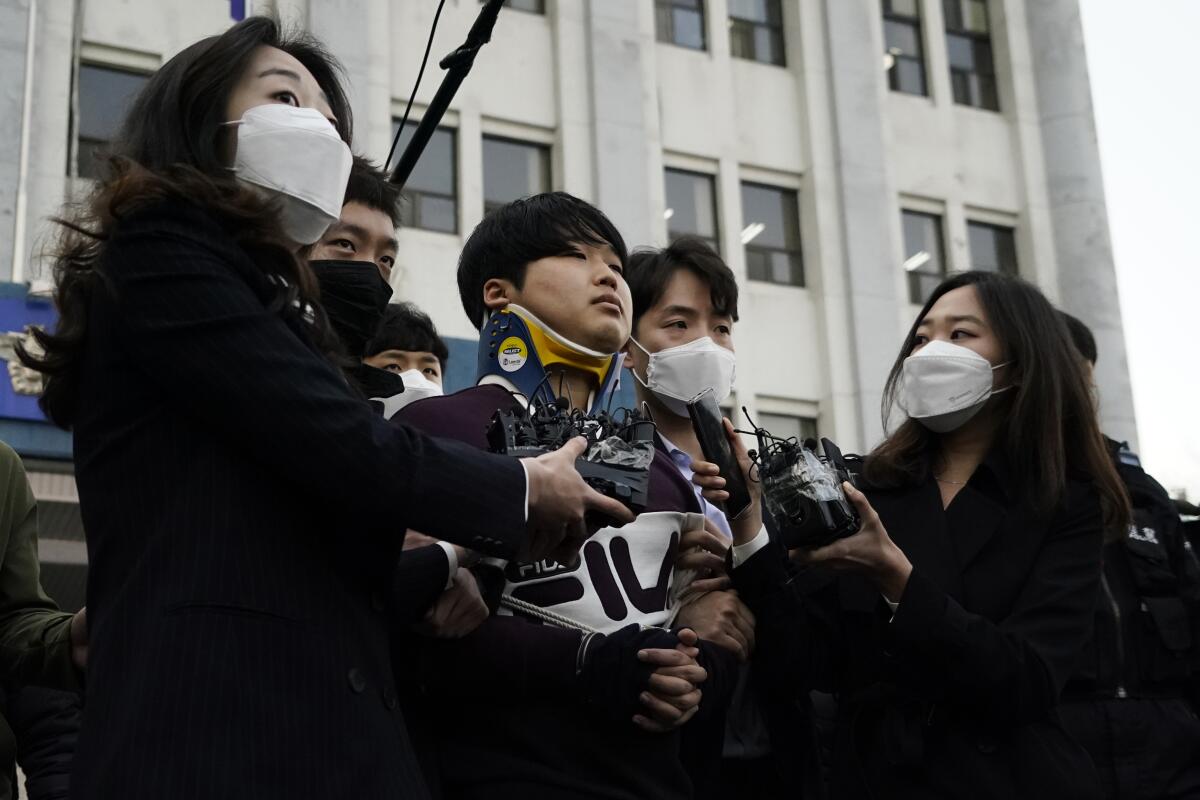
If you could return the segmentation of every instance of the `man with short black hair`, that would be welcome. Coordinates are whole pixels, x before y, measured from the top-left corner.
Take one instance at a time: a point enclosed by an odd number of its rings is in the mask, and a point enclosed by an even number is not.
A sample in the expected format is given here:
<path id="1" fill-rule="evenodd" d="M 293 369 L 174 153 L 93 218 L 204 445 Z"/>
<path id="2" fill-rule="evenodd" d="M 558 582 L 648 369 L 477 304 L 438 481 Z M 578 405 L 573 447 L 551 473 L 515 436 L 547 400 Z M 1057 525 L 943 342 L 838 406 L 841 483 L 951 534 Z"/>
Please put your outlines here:
<path id="1" fill-rule="evenodd" d="M 465 638 L 428 647 L 430 673 L 426 678 L 443 766 L 439 775 L 448 795 L 458 798 L 691 798 L 692 787 L 678 757 L 676 729 L 698 714 L 702 686 L 704 710 L 723 705 L 727 653 L 671 624 L 684 576 L 674 569 L 680 535 L 704 523 L 694 491 L 663 454 L 652 450 L 645 510 L 624 527 L 605 525 L 587 540 L 583 557 L 570 563 L 512 561 L 497 568 L 504 609 Z M 631 300 L 622 274 L 627 256 L 621 235 L 602 212 L 581 200 L 560 192 L 521 199 L 491 212 L 472 233 L 460 257 L 458 279 L 463 308 L 481 330 L 477 387 L 408 406 L 395 418 L 406 425 L 487 448 L 486 430 L 498 410 L 521 414 L 535 408 L 593 415 L 607 408 L 621 373 L 621 350 L 629 335 Z"/>
<path id="2" fill-rule="evenodd" d="M 375 263 L 385 281 L 390 279 L 395 263 L 398 244 L 396 234 L 399 224 L 400 187 L 389 181 L 385 173 L 365 158 L 355 155 L 340 216 L 309 251 L 308 258 L 312 260 L 349 260 Z"/>
<path id="3" fill-rule="evenodd" d="M 389 281 L 396 258 L 399 188 L 388 181 L 386 174 L 361 156 L 355 155 L 340 217 L 305 254 L 321 289 L 321 304 L 341 346 L 342 368 L 350 384 L 388 418 L 399 406 L 404 383 L 399 377 L 363 362 L 367 343 L 377 332 L 387 310 L 393 293 Z"/>
<path id="4" fill-rule="evenodd" d="M 449 351 L 430 317 L 413 304 L 405 302 L 390 305 L 376 335 L 367 345 L 363 360 L 369 365 L 402 375 L 414 370 L 439 386 L 444 384 L 445 367 L 449 357 Z"/>

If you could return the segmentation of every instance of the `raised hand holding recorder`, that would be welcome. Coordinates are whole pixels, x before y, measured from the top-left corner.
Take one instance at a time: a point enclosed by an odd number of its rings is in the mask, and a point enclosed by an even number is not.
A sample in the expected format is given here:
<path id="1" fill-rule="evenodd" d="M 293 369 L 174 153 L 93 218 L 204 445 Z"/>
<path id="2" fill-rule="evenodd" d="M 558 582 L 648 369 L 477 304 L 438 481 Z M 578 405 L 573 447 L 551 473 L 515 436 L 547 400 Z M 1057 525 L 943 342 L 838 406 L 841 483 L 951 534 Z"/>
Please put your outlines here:
<path id="1" fill-rule="evenodd" d="M 526 545 L 520 556 L 523 561 L 534 561 L 549 557 L 563 563 L 570 563 L 590 533 L 586 522 L 589 512 L 595 512 L 596 518 L 605 518 L 605 524 L 623 524 L 634 521 L 634 514 L 619 501 L 605 496 L 588 485 L 575 468 L 575 462 L 586 450 L 586 440 L 577 436 L 557 450 L 538 457 L 520 459 L 526 470 L 528 482 L 528 512 Z"/>
<path id="2" fill-rule="evenodd" d="M 762 530 L 761 486 L 751 478 L 752 460 L 730 421 L 719 416 L 725 447 L 730 454 L 725 471 L 714 461 L 693 461 L 693 482 L 702 488 L 704 499 L 715 504 L 727 504 L 731 500 L 730 479 L 736 482 L 743 488 L 748 501 L 743 507 L 740 514 L 728 517 L 735 546 L 749 543 Z M 700 438 L 706 457 L 710 457 L 710 445 L 704 445 L 705 438 Z"/>
<path id="3" fill-rule="evenodd" d="M 892 540 L 865 495 L 848 482 L 844 482 L 841 488 L 855 508 L 863 522 L 857 533 L 815 550 L 796 549 L 792 556 L 805 563 L 826 565 L 830 568 L 860 572 L 870 579 L 889 600 L 896 602 L 902 595 L 912 568 L 911 562 Z M 752 460 L 730 422 L 723 420 L 728 443 L 742 472 L 742 476 L 753 499 L 753 513 L 749 510 L 740 518 L 731 520 L 735 545 L 748 544 L 758 533 L 761 526 L 761 511 L 759 507 L 760 485 L 750 477 Z M 708 462 L 695 462 L 693 466 L 695 483 L 702 487 L 705 498 L 713 502 L 723 502 L 730 496 L 718 465 Z"/>

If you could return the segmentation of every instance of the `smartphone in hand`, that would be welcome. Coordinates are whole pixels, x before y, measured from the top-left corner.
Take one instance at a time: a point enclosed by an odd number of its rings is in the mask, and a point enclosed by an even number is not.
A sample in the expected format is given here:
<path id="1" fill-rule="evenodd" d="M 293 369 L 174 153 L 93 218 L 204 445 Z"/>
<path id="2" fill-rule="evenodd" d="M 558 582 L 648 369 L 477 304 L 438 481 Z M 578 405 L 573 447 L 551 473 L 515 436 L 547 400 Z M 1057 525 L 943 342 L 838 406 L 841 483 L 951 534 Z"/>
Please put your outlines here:
<path id="1" fill-rule="evenodd" d="M 723 505 L 722 510 L 728 519 L 736 519 L 750 506 L 751 500 L 744 476 L 729 443 L 723 421 L 723 414 L 710 387 L 687 403 L 689 415 L 703 453 L 706 460 L 717 465 L 721 475 L 726 481 L 725 489 L 730 495 Z"/>

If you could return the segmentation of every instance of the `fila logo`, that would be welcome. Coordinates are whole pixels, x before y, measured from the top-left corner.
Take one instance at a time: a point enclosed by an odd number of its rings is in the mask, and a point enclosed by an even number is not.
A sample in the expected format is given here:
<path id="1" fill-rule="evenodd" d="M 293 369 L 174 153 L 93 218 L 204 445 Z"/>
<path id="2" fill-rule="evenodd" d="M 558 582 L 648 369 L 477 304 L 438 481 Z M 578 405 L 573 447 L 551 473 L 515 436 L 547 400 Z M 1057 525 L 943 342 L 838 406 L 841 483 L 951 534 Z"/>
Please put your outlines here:
<path id="1" fill-rule="evenodd" d="M 507 579 L 514 583 L 519 583 L 533 579 L 544 578 L 554 574 L 573 572 L 579 568 L 581 562 L 577 557 L 573 564 L 562 564 L 551 559 L 528 563 L 509 562 L 505 569 Z"/>

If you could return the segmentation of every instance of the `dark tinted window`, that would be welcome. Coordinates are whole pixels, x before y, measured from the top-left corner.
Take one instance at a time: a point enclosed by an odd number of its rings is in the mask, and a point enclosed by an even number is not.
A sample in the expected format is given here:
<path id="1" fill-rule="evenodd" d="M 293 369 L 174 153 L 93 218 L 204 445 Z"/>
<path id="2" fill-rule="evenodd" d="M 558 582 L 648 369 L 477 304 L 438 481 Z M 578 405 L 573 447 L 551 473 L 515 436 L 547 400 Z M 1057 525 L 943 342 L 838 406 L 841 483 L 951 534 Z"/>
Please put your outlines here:
<path id="1" fill-rule="evenodd" d="M 918 3 L 914 0 L 883 0 L 885 49 L 888 67 L 889 87 L 894 91 L 918 95 L 927 95 L 927 89 L 923 49 L 921 22 Z"/>
<path id="2" fill-rule="evenodd" d="M 905 252 L 904 267 L 908 275 L 909 301 L 921 305 L 936 286 L 944 279 L 946 271 L 944 255 L 941 219 L 938 215 L 902 210 L 902 218 Z"/>
<path id="3" fill-rule="evenodd" d="M 665 173 L 666 219 L 669 239 L 673 240 L 684 234 L 696 235 L 708 241 L 714 249 L 719 251 L 719 237 L 713 176 L 704 174 L 672 169 L 666 169 Z"/>
<path id="4" fill-rule="evenodd" d="M 656 36 L 658 41 L 698 50 L 706 50 L 705 25 L 705 13 L 703 0 L 655 0 L 656 18 Z"/>
<path id="5" fill-rule="evenodd" d="M 402 193 L 401 222 L 402 226 L 452 233 L 458 230 L 456 143 L 455 130 L 447 128 L 437 128 L 417 163 Z M 411 120 L 405 127 L 396 150 L 397 158 L 404 150 L 417 124 Z M 393 119 L 393 136 L 400 121 Z"/>
<path id="6" fill-rule="evenodd" d="M 533 13 L 544 14 L 545 10 L 545 0 L 507 0 L 503 7 Z M 487 0 L 480 0 L 481 4 Z"/>
<path id="7" fill-rule="evenodd" d="M 947 47 L 953 96 L 956 103 L 991 110 L 999 110 L 997 87 L 986 0 L 943 0 Z"/>
<path id="8" fill-rule="evenodd" d="M 78 103 L 79 115 L 76 126 L 78 141 L 77 175 L 93 179 L 100 177 L 101 163 L 97 157 L 117 135 L 121 124 L 136 95 L 149 79 L 146 75 L 99 65 L 81 64 L 79 72 Z"/>
<path id="9" fill-rule="evenodd" d="M 758 184 L 742 183 L 742 207 L 744 227 L 741 233 L 741 241 L 745 246 L 747 273 L 749 279 L 800 286 L 805 285 L 800 242 L 798 198 L 796 191 Z"/>
<path id="10" fill-rule="evenodd" d="M 550 166 L 550 152 L 548 147 L 501 138 L 484 136 L 483 141 L 483 184 L 485 213 L 512 200 L 549 191 L 551 187 Z"/>
<path id="11" fill-rule="evenodd" d="M 754 421 L 775 437 L 786 439 L 794 438 L 799 441 L 816 438 L 818 434 L 816 420 L 812 418 L 788 415 L 765 413 L 759 413 Z"/>
<path id="12" fill-rule="evenodd" d="M 786 64 L 784 45 L 782 10 L 780 0 L 729 0 L 729 23 L 731 54 L 735 57 L 782 66 Z"/>
<path id="13" fill-rule="evenodd" d="M 968 223 L 968 237 L 971 265 L 973 269 L 1002 272 L 1013 274 L 1018 274 L 1015 233 L 1013 228 L 972 221 Z"/>

